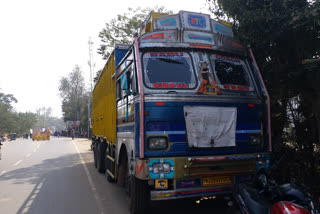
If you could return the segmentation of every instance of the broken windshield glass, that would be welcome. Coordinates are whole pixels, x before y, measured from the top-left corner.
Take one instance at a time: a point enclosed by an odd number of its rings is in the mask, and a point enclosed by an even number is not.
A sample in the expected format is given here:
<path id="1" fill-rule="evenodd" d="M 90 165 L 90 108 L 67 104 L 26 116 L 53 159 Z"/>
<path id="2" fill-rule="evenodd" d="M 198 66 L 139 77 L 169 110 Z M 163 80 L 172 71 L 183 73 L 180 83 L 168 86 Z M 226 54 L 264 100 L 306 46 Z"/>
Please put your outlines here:
<path id="1" fill-rule="evenodd" d="M 223 89 L 237 91 L 252 91 L 253 87 L 249 77 L 249 74 L 244 65 L 241 59 L 239 59 L 231 57 L 223 56 L 216 54 L 211 56 L 211 61 L 214 67 L 214 71 L 219 83 L 219 84 Z"/>

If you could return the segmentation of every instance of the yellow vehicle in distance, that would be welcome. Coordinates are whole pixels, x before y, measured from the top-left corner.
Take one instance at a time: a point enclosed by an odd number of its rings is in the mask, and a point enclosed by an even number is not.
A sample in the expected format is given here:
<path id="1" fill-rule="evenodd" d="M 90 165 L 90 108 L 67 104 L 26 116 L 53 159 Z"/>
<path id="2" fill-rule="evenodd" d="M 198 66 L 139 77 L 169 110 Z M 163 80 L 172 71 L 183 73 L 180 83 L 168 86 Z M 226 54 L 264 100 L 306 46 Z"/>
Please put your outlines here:
<path id="1" fill-rule="evenodd" d="M 39 141 L 40 140 L 50 140 L 50 130 L 48 129 L 44 131 L 36 130 L 32 132 L 32 138 L 33 142 L 35 140 Z"/>

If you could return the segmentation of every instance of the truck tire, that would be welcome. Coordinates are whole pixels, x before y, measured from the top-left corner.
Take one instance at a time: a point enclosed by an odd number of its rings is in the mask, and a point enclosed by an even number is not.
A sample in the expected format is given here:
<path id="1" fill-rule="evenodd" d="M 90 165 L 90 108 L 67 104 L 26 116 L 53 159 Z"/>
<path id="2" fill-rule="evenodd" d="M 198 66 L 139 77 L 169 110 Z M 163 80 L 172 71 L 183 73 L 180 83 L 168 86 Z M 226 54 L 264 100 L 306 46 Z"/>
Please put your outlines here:
<path id="1" fill-rule="evenodd" d="M 150 203 L 150 193 L 148 185 L 146 181 L 138 179 L 134 176 L 131 176 L 130 189 L 130 201 L 129 205 L 130 213 L 133 214 L 144 214 L 148 212 L 148 210 Z"/>
<path id="2" fill-rule="evenodd" d="M 117 184 L 122 187 L 126 187 L 127 179 L 129 173 L 128 164 L 128 160 L 127 155 L 126 155 L 123 153 L 122 157 L 121 157 L 119 165 L 118 174 Z"/>
<path id="3" fill-rule="evenodd" d="M 120 159 L 118 171 L 117 184 L 122 187 L 124 187 L 127 194 L 129 195 L 130 190 L 131 176 L 130 178 L 129 165 L 130 165 L 128 160 L 127 153 L 125 150 L 121 155 L 123 156 Z"/>
<path id="4" fill-rule="evenodd" d="M 116 181 L 111 177 L 109 173 L 106 172 L 106 175 L 108 182 L 113 183 Z"/>
<path id="5" fill-rule="evenodd" d="M 94 154 L 94 165 L 96 169 L 97 167 L 97 148 L 98 142 L 96 141 L 94 141 L 93 156 Z"/>
<path id="6" fill-rule="evenodd" d="M 99 173 L 105 173 L 106 169 L 105 171 L 105 162 L 104 158 L 105 159 L 106 143 L 101 142 L 98 144 L 97 157 L 97 168 Z"/>

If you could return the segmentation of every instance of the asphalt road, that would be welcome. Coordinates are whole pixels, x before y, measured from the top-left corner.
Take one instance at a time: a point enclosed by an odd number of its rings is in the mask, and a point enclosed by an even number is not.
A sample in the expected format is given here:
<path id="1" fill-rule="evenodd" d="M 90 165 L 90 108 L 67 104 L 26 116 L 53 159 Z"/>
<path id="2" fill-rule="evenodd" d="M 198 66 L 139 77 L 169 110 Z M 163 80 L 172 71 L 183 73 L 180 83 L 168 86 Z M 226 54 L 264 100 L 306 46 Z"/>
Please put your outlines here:
<path id="1" fill-rule="evenodd" d="M 90 141 L 83 139 L 76 139 L 51 137 L 51 141 L 35 141 L 23 139 L 4 143 L 2 147 L 2 160 L 0 160 L 0 213 L 3 214 L 129 214 L 128 205 L 128 198 L 124 190 L 116 185 L 108 182 L 103 174 L 99 174 L 94 167 L 93 162 L 93 154 L 89 151 Z M 163 213 L 186 214 L 192 213 L 203 214 L 226 213 L 226 202 L 221 199 L 216 199 L 204 198 L 198 201 L 192 200 L 180 200 L 156 203 L 151 206 L 150 213 L 157 214 Z"/>

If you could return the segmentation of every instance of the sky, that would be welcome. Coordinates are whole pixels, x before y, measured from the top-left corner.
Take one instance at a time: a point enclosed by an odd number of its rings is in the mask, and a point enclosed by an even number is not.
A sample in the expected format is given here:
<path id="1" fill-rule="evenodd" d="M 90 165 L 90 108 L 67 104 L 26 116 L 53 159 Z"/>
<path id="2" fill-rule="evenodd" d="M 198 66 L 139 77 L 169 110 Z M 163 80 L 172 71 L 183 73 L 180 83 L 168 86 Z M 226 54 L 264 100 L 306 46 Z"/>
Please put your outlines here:
<path id="1" fill-rule="evenodd" d="M 206 6 L 206 0 L 163 0 L 159 1 L 133 0 L 112 1 L 108 0 L 8 0 L 0 2 L 0 92 L 7 94 L 12 94 L 18 99 L 18 103 L 13 105 L 17 112 L 35 112 L 37 108 L 46 107 L 51 107 L 53 116 L 62 118 L 61 103 L 58 88 L 60 79 L 67 76 L 77 64 L 81 67 L 88 89 L 90 84 L 89 49 L 88 41 L 91 36 L 93 43 L 93 60 L 95 64 L 93 77 L 97 70 L 102 69 L 106 62 L 96 52 L 101 43 L 98 34 L 111 19 L 126 12 L 127 8 L 163 6 L 167 9 L 176 12 L 182 10 L 205 13 L 209 14 Z"/>

